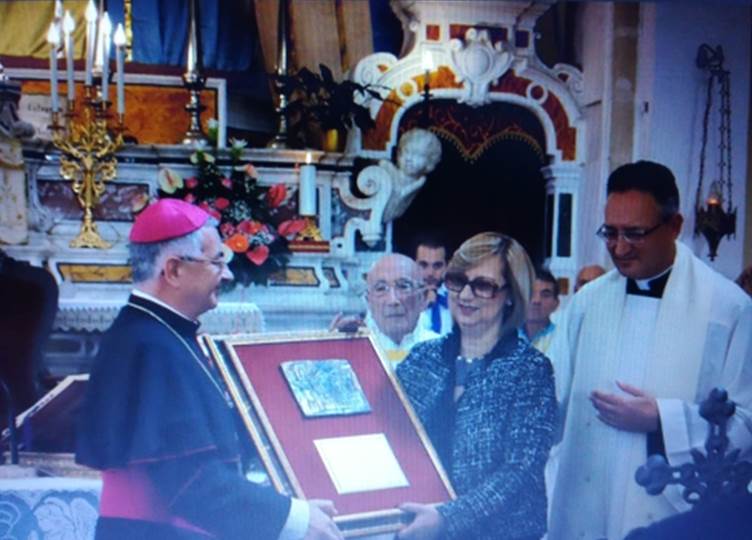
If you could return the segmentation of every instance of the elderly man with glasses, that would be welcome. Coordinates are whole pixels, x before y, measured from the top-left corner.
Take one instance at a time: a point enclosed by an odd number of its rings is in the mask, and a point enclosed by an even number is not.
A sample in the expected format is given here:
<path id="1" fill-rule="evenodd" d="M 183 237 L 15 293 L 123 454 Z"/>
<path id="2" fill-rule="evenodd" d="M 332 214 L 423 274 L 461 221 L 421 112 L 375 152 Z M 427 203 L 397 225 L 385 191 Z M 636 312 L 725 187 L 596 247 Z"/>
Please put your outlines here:
<path id="1" fill-rule="evenodd" d="M 381 350 L 388 360 L 391 367 L 395 366 L 406 357 L 413 345 L 431 339 L 439 338 L 439 334 L 419 324 L 420 315 L 427 305 L 427 290 L 422 280 L 420 269 L 412 258 L 399 254 L 387 254 L 377 260 L 367 272 L 366 281 L 367 286 L 366 297 L 368 309 L 364 319 L 349 317 L 337 316 L 333 322 L 331 327 L 347 331 L 364 324 L 373 334 Z"/>
<path id="2" fill-rule="evenodd" d="M 643 161 L 618 167 L 608 179 L 604 225 L 596 232 L 604 242 L 616 268 L 579 291 L 573 298 L 548 352 L 555 369 L 558 399 L 566 415 L 558 455 L 558 471 L 552 491 L 549 539 L 623 538 L 632 528 L 643 526 L 689 508 L 676 486 L 652 497 L 634 481 L 634 472 L 651 454 L 662 453 L 672 466 L 691 461 L 691 449 L 703 447 L 709 426 L 699 415 L 698 404 L 714 386 L 724 387 L 738 406 L 729 424 L 730 444 L 747 452 L 752 446 L 752 302 L 729 280 L 714 271 L 677 240 L 684 220 L 679 212 L 679 195 L 673 174 L 664 165 Z"/>
<path id="3" fill-rule="evenodd" d="M 217 306 L 220 284 L 233 277 L 227 266 L 216 224 L 205 211 L 177 199 L 163 199 L 144 210 L 137 218 L 130 233 L 130 252 L 135 288 L 110 329 L 105 333 L 92 371 L 80 417 L 76 459 L 79 463 L 102 471 L 103 484 L 96 539 L 183 540 L 252 538 L 279 539 L 342 539 L 329 515 L 335 511 L 329 501 L 307 502 L 280 495 L 271 488 L 247 481 L 242 472 L 243 438 L 236 430 L 239 422 L 225 385 L 197 342 L 198 316 Z"/>

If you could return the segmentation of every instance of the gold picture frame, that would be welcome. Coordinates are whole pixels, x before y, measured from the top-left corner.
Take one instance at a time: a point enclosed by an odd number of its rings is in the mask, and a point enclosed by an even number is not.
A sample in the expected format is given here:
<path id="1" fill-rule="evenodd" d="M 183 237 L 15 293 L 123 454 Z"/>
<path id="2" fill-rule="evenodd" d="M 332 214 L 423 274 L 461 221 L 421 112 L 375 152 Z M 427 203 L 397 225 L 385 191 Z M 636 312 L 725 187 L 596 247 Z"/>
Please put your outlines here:
<path id="1" fill-rule="evenodd" d="M 307 332 L 220 336 L 202 336 L 202 344 L 213 359 L 230 393 L 251 440 L 257 450 L 270 484 L 281 493 L 303 499 L 332 499 L 339 512 L 334 520 L 346 538 L 394 532 L 402 528 L 410 518 L 396 506 L 405 501 L 439 505 L 457 496 L 425 431 L 391 369 L 369 333 L 362 331 L 354 334 L 334 332 Z M 279 367 L 284 360 L 343 358 L 349 361 L 371 406 L 370 413 L 335 417 L 306 418 L 300 411 Z M 351 493 L 339 492 L 315 446 L 321 437 L 343 438 L 374 435 L 387 440 L 408 485 Z"/>

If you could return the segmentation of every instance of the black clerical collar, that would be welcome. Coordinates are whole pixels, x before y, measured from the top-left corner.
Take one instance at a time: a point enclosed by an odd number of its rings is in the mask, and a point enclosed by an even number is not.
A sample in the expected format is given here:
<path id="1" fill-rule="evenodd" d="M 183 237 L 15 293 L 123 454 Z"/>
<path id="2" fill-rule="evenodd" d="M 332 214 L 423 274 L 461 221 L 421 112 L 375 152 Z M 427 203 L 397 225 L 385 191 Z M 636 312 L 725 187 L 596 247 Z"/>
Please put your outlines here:
<path id="1" fill-rule="evenodd" d="M 671 272 L 670 268 L 658 276 L 648 281 L 648 288 L 644 289 L 640 288 L 633 278 L 627 278 L 626 294 L 656 298 L 662 298 L 663 293 Z"/>
<path id="2" fill-rule="evenodd" d="M 164 306 L 146 297 L 139 294 L 131 294 L 128 300 L 128 304 L 133 304 L 152 312 L 165 322 L 181 335 L 194 337 L 201 323 L 190 320 L 179 314 L 175 311 Z"/>

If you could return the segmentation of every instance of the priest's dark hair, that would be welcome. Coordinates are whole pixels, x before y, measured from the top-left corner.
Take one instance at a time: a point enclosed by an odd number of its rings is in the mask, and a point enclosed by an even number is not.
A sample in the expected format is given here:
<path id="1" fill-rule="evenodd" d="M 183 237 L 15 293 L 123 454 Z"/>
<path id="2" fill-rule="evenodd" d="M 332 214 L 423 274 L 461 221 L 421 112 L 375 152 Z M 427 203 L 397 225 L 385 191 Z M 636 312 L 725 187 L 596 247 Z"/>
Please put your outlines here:
<path id="1" fill-rule="evenodd" d="M 654 198 L 661 210 L 661 218 L 666 221 L 679 212 L 679 194 L 674 175 L 668 167 L 652 161 L 641 160 L 633 163 L 623 165 L 614 170 L 608 178 L 607 189 L 607 194 L 622 193 L 634 190 L 649 194 Z"/>
<path id="2" fill-rule="evenodd" d="M 128 243 L 129 261 L 132 269 L 133 283 L 140 283 L 156 277 L 161 270 L 161 265 L 163 258 L 170 255 L 199 257 L 201 256 L 203 236 L 202 232 L 205 227 L 217 228 L 218 223 L 214 218 L 210 218 L 201 228 L 186 235 L 159 242 L 145 243 L 138 243 L 132 242 Z"/>

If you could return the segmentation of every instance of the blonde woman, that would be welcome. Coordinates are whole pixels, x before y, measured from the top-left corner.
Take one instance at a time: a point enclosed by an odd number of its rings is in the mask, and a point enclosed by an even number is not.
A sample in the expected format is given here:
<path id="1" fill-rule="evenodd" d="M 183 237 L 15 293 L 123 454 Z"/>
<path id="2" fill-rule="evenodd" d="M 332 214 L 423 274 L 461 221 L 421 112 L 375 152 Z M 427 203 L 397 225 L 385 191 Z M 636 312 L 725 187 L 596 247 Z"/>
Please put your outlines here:
<path id="1" fill-rule="evenodd" d="M 445 277 L 450 311 L 454 321 L 453 331 L 445 337 L 416 345 L 406 359 L 397 369 L 397 375 L 434 445 L 458 495 L 457 500 L 437 506 L 407 503 L 401 509 L 414 514 L 414 520 L 397 535 L 402 540 L 443 538 L 454 539 L 539 539 L 546 530 L 546 501 L 543 472 L 553 437 L 557 411 L 552 369 L 548 359 L 518 337 L 517 328 L 523 323 L 535 273 L 526 252 L 514 239 L 498 233 L 481 233 L 464 242 L 450 260 Z"/>

